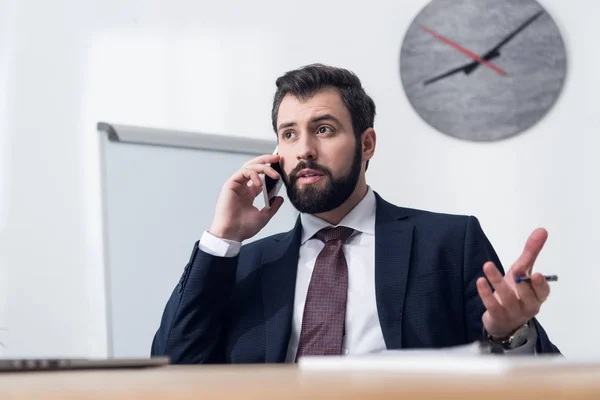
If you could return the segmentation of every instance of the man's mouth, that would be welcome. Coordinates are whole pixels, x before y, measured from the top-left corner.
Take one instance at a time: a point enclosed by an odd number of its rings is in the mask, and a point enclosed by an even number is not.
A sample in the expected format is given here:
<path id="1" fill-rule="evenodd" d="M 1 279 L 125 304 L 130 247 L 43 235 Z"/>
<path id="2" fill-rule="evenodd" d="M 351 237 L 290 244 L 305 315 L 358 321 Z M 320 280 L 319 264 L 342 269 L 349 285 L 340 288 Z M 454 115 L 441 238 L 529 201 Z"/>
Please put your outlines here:
<path id="1" fill-rule="evenodd" d="M 324 174 L 318 171 L 309 169 L 305 169 L 300 171 L 297 175 L 297 179 L 299 183 L 306 184 L 312 184 L 324 178 Z"/>

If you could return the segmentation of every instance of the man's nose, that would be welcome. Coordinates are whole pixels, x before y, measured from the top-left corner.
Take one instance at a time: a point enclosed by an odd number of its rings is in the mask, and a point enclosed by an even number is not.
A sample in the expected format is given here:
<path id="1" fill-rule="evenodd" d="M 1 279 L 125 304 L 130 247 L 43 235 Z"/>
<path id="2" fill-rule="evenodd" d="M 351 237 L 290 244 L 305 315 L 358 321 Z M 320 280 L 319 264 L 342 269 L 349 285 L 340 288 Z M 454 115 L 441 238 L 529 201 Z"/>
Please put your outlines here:
<path id="1" fill-rule="evenodd" d="M 315 141 L 312 135 L 306 134 L 298 141 L 297 146 L 297 159 L 300 161 L 313 161 L 317 159 L 317 150 Z"/>

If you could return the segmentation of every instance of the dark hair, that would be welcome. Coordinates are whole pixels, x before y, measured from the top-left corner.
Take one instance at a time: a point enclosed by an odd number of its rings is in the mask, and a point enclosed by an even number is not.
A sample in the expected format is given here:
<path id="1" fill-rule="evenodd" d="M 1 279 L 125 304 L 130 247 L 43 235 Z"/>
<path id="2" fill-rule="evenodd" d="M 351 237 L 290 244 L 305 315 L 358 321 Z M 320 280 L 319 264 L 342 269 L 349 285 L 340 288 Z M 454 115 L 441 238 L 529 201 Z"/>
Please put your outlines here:
<path id="1" fill-rule="evenodd" d="M 273 129 L 277 134 L 277 118 L 280 105 L 284 97 L 289 93 L 301 100 L 305 100 L 315 95 L 318 91 L 328 88 L 334 88 L 339 90 L 343 102 L 351 116 L 353 130 L 358 144 L 361 134 L 367 129 L 373 127 L 376 110 L 375 104 L 362 87 L 360 80 L 354 73 L 345 69 L 319 64 L 312 64 L 286 73 L 275 81 L 277 88 L 274 98 L 272 113 L 272 121 Z"/>

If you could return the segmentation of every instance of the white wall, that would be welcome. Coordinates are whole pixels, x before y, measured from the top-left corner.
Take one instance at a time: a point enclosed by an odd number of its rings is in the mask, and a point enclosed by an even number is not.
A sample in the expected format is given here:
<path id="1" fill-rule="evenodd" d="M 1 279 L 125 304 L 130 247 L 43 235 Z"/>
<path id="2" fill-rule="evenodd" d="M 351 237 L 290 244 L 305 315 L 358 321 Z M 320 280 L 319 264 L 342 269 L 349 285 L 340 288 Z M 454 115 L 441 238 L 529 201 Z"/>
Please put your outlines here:
<path id="1" fill-rule="evenodd" d="M 323 62 L 355 70 L 378 105 L 378 151 L 368 174 L 370 184 L 389 200 L 406 206 L 477 215 L 507 267 L 518 255 L 530 230 L 545 225 L 551 236 L 537 266 L 540 271 L 561 275 L 540 318 L 557 345 L 569 356 L 600 354 L 593 340 L 600 327 L 595 311 L 600 301 L 595 291 L 600 275 L 594 251 L 600 240 L 595 228 L 600 221 L 599 159 L 593 156 L 599 144 L 595 95 L 600 89 L 600 61 L 593 38 L 600 35 L 595 17 L 600 11 L 600 3 L 594 0 L 542 0 L 561 28 L 569 51 L 569 75 L 562 97 L 545 120 L 521 136 L 494 144 L 469 143 L 446 137 L 426 125 L 410 107 L 402 91 L 398 69 L 400 42 L 410 22 L 427 0 L 381 0 L 376 2 L 307 0 L 293 3 L 270 0 L 223 2 L 188 0 L 77 0 L 0 0 L 0 301 L 0 325 L 10 329 L 0 335 L 7 348 L 0 347 L 0 355 L 26 355 L 100 356 L 106 354 L 106 333 L 98 191 L 95 123 L 99 120 L 270 139 L 270 110 L 275 78 L 290 69 L 313 62 Z"/>

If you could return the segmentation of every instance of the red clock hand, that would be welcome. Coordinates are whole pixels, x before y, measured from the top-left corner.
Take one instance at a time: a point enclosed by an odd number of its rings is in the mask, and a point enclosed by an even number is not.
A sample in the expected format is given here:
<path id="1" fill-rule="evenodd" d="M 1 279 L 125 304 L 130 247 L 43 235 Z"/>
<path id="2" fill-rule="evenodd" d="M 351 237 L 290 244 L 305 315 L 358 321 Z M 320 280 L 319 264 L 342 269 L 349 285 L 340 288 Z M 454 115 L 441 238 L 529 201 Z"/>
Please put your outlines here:
<path id="1" fill-rule="evenodd" d="M 493 64 L 483 59 L 479 56 L 477 54 L 473 53 L 441 35 L 422 25 L 420 27 L 426 32 L 445 43 L 458 50 L 464 54 L 494 70 L 502 75 L 508 75 L 505 71 Z"/>

